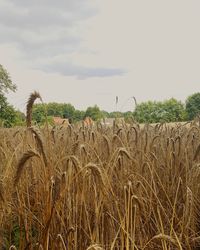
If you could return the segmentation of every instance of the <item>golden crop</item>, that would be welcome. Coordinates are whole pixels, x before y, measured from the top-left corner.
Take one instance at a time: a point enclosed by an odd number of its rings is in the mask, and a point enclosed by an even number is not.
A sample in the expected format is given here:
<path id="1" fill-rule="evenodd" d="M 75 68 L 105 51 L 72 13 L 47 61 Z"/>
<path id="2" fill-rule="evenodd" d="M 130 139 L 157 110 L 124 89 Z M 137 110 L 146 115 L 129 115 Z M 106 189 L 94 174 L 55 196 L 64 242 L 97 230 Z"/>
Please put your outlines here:
<path id="1" fill-rule="evenodd" d="M 152 249 L 197 249 L 200 244 L 200 220 L 199 216 L 200 178 L 200 125 L 197 121 L 190 124 L 177 124 L 173 126 L 165 124 L 139 126 L 135 123 L 128 125 L 118 126 L 116 122 L 113 127 L 105 127 L 100 124 L 96 124 L 92 127 L 85 127 L 81 125 L 58 126 L 50 129 L 47 124 L 44 128 L 32 127 L 29 121 L 27 128 L 11 129 L 0 129 L 0 249 L 44 249 L 95 250 Z"/>

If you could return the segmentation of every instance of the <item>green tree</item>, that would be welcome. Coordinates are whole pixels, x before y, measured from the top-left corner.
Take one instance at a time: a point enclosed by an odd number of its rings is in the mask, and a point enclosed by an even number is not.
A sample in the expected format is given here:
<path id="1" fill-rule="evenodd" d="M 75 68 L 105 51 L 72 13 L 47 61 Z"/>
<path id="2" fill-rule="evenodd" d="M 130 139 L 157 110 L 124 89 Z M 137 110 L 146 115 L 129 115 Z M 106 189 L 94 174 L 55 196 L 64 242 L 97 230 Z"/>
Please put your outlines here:
<path id="1" fill-rule="evenodd" d="M 85 111 L 75 110 L 73 117 L 73 121 L 75 122 L 83 120 L 85 116 Z"/>
<path id="2" fill-rule="evenodd" d="M 5 68 L 0 64 L 0 92 L 1 94 L 6 93 L 8 93 L 10 91 L 16 91 L 17 88 L 15 84 L 14 85 L 11 79 L 9 74 Z"/>
<path id="3" fill-rule="evenodd" d="M 33 110 L 32 117 L 35 122 L 39 124 L 41 123 L 42 124 L 44 123 L 46 119 L 45 110 L 45 106 L 42 104 L 34 104 L 33 106 Z"/>
<path id="4" fill-rule="evenodd" d="M 190 96 L 186 99 L 186 110 L 188 119 L 191 120 L 195 118 L 196 116 L 200 115 L 200 93 L 196 93 Z"/>
<path id="5" fill-rule="evenodd" d="M 165 111 L 165 116 L 164 114 L 163 120 L 167 122 L 178 122 L 186 120 L 186 114 L 183 103 L 182 102 L 177 100 L 173 98 L 167 100 L 162 103 L 163 110 Z"/>
<path id="6" fill-rule="evenodd" d="M 49 103 L 47 103 L 46 106 L 46 111 L 48 116 L 56 116 L 63 117 L 63 113 L 62 104 L 53 102 Z"/>
<path id="7" fill-rule="evenodd" d="M 48 120 L 51 124 L 52 120 L 52 118 L 53 116 L 57 116 L 63 118 L 67 118 L 73 121 L 74 120 L 76 121 L 81 120 L 85 113 L 83 115 L 81 110 L 80 112 L 79 112 L 75 110 L 74 106 L 68 103 L 59 103 L 51 102 L 53 103 L 41 104 L 35 104 L 33 108 L 33 120 L 34 120 L 38 123 L 39 123 L 43 124 L 46 120 L 46 115 L 47 115 Z"/>
<path id="8" fill-rule="evenodd" d="M 130 122 L 133 120 L 133 112 L 129 111 L 125 112 L 124 111 L 123 115 L 125 122 L 129 123 Z"/>
<path id="9" fill-rule="evenodd" d="M 101 111 L 103 118 L 108 118 L 110 114 L 108 114 L 110 113 L 104 110 Z"/>
<path id="10" fill-rule="evenodd" d="M 113 111 L 115 112 L 111 112 L 109 115 L 109 118 L 119 118 L 123 117 L 123 113 L 118 111 Z"/>
<path id="11" fill-rule="evenodd" d="M 62 104 L 62 114 L 63 118 L 74 119 L 75 110 L 74 106 L 69 103 L 65 104 Z"/>
<path id="12" fill-rule="evenodd" d="M 57 103 L 54 102 L 46 104 L 46 109 L 48 117 L 49 116 L 58 116 L 64 118 L 72 118 L 73 120 L 73 117 L 75 110 L 74 106 L 69 103 Z"/>
<path id="13" fill-rule="evenodd" d="M 22 121 L 21 117 L 22 118 L 19 114 L 19 112 L 15 110 L 13 106 L 9 104 L 6 97 L 5 98 L 5 93 L 7 93 L 10 91 L 16 91 L 17 87 L 16 86 L 12 81 L 9 74 L 5 68 L 0 64 L 0 116 L 1 124 L 6 127 L 10 127 L 14 125 L 19 125 Z"/>
<path id="14" fill-rule="evenodd" d="M 8 104 L 6 97 L 2 94 L 0 94 L 0 117 L 1 125 L 3 125 L 5 127 L 11 127 L 15 125 L 20 125 L 20 119 L 19 112 L 14 109 L 13 106 Z"/>
<path id="15" fill-rule="evenodd" d="M 159 113 L 158 105 L 159 107 L 159 104 L 151 101 L 147 101 L 149 102 L 144 102 L 140 104 L 137 105 L 134 112 L 134 117 L 138 122 L 143 123 L 147 122 L 149 123 L 156 122 L 155 119 L 155 112 Z"/>
<path id="16" fill-rule="evenodd" d="M 18 110 L 15 110 L 15 112 L 16 116 L 14 125 L 19 126 L 24 126 L 26 122 L 26 117 L 24 113 Z"/>
<path id="17" fill-rule="evenodd" d="M 85 113 L 85 117 L 90 117 L 95 121 L 97 121 L 101 119 L 102 117 L 103 119 L 103 115 L 102 113 L 97 105 L 96 105 L 92 107 L 88 107 Z"/>
<path id="18" fill-rule="evenodd" d="M 154 102 L 150 101 L 141 103 L 137 105 L 133 114 L 135 119 L 139 122 L 142 123 L 147 123 L 168 122 L 172 122 L 181 121 L 185 120 L 185 114 L 184 105 L 179 101 L 173 98 L 170 99 L 163 102 Z"/>

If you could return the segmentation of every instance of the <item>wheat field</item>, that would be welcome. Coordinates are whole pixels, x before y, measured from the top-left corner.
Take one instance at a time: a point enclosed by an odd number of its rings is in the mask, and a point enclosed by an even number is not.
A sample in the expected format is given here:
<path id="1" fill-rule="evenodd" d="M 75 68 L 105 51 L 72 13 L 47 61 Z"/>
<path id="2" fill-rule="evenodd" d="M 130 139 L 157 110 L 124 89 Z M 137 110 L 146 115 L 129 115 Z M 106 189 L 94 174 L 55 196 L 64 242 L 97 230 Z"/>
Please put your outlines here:
<path id="1" fill-rule="evenodd" d="M 27 128 L 0 129 L 0 249 L 35 249 L 106 250 L 179 249 L 200 249 L 200 206 L 199 202 L 200 188 L 200 121 L 195 121 L 187 125 L 179 124 L 170 127 L 166 124 L 148 125 L 141 127 L 135 123 L 120 126 L 115 123 L 113 127 L 105 127 L 98 123 L 91 127 L 80 125 L 59 126 L 51 128 L 47 125 L 42 128 L 31 126 L 30 121 Z"/>

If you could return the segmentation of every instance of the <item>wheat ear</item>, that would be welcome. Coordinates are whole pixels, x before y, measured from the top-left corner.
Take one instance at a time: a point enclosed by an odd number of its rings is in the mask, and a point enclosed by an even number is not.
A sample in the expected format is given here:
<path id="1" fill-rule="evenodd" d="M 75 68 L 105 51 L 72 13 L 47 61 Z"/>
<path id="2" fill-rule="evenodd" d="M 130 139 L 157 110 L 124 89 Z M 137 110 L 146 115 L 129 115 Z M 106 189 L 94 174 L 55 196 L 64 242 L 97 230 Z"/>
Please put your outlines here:
<path id="1" fill-rule="evenodd" d="M 32 93 L 31 94 L 28 100 L 26 108 L 26 121 L 27 127 L 31 127 L 32 117 L 32 111 L 33 105 L 36 99 L 39 98 L 42 102 L 42 99 L 39 93 L 35 91 Z"/>
<path id="2" fill-rule="evenodd" d="M 31 158 L 35 156 L 39 157 L 39 154 L 36 152 L 32 150 L 29 150 L 23 154 L 17 165 L 17 169 L 16 174 L 14 180 L 14 185 L 16 186 L 18 183 L 20 178 L 26 162 Z"/>

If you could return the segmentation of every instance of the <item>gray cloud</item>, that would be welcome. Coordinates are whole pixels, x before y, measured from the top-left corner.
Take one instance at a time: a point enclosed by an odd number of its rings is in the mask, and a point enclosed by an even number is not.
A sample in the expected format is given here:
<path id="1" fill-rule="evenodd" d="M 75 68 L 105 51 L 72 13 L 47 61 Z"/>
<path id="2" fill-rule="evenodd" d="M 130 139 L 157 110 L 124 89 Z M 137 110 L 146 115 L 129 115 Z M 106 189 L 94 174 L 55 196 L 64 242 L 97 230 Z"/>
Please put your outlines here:
<path id="1" fill-rule="evenodd" d="M 31 1 L 9 0 L 0 0 L 0 18 L 1 24 L 8 26 L 16 27 L 21 29 L 26 28 L 37 30 L 48 27 L 53 26 L 59 26 L 63 27 L 67 25 L 74 25 L 74 23 L 78 22 L 95 14 L 96 10 L 93 8 L 89 7 L 89 1 L 74 0 L 58 1 Z"/>
<path id="2" fill-rule="evenodd" d="M 68 61 L 63 63 L 58 61 L 57 64 L 48 64 L 52 59 L 64 55 L 69 58 L 70 54 L 79 50 L 81 43 L 81 38 L 83 25 L 84 21 L 96 14 L 97 10 L 91 7 L 91 2 L 88 0 L 61 0 L 57 1 L 53 0 L 36 0 L 32 1 L 22 0 L 0 0 L 0 31 L 1 35 L 0 40 L 0 44 L 11 44 L 17 48 L 21 53 L 22 59 L 30 63 L 35 68 L 39 60 L 40 69 L 50 72 L 56 72 L 65 75 L 77 76 L 78 78 L 95 77 L 103 77 L 116 75 L 120 75 L 124 72 L 120 69 L 92 68 L 73 64 Z"/>
<path id="3" fill-rule="evenodd" d="M 58 63 L 52 63 L 48 65 L 43 66 L 43 70 L 44 70 L 47 72 L 58 72 L 62 74 L 63 75 L 69 76 L 73 76 L 76 75 L 78 79 L 84 79 L 90 77 L 106 77 L 119 75 L 123 75 L 125 72 L 124 70 L 115 68 L 94 68 L 77 65 L 72 64 L 74 63 L 60 62 L 56 62 Z"/>

